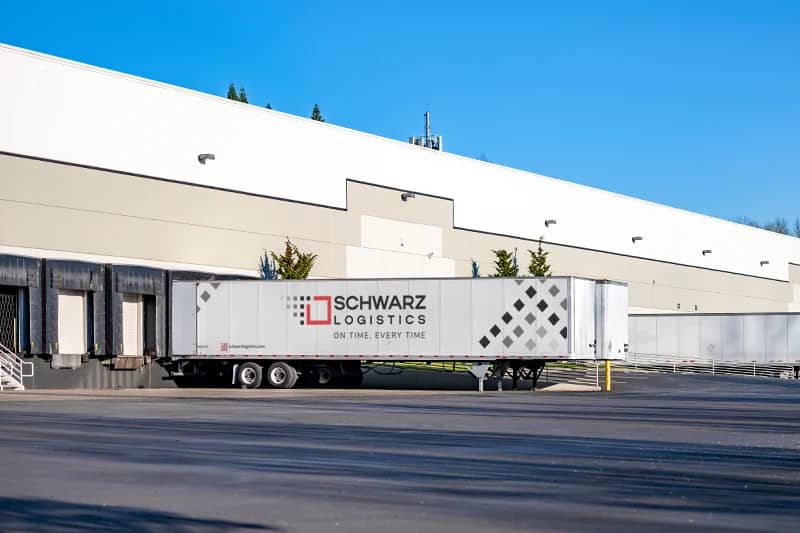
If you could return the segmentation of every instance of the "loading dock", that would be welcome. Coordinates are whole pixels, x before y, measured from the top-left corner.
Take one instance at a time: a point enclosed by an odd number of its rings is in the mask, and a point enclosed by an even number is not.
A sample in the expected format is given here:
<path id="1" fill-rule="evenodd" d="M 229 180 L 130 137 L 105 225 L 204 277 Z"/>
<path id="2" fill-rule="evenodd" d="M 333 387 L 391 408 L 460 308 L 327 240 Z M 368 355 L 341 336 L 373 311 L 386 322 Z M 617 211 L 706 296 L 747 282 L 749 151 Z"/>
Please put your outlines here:
<path id="1" fill-rule="evenodd" d="M 166 282 L 167 274 L 165 270 L 142 267 L 122 265 L 107 265 L 107 287 L 108 293 L 107 326 L 108 338 L 107 355 L 114 357 L 114 368 L 138 368 L 144 362 L 146 357 L 160 357 L 166 353 Z"/>
<path id="2" fill-rule="evenodd" d="M 143 356 L 143 316 L 142 295 L 125 293 L 122 298 L 123 342 L 122 356 Z"/>
<path id="3" fill-rule="evenodd" d="M 58 304 L 57 327 L 58 351 L 63 354 L 74 354 L 81 355 L 87 353 L 87 339 L 88 335 L 87 328 L 87 299 L 85 291 L 62 289 L 58 291 L 57 300 Z"/>
<path id="4" fill-rule="evenodd" d="M 52 368 L 78 368 L 83 360 L 89 356 L 105 356 L 105 267 L 99 264 L 75 261 L 43 260 L 44 266 L 45 349 L 44 353 L 52 356 L 51 363 Z"/>
<path id="5" fill-rule="evenodd" d="M 41 309 L 42 300 L 41 289 L 41 260 L 23 256 L 0 255 L 0 343 L 16 353 L 35 353 L 40 349 L 42 332 Z"/>

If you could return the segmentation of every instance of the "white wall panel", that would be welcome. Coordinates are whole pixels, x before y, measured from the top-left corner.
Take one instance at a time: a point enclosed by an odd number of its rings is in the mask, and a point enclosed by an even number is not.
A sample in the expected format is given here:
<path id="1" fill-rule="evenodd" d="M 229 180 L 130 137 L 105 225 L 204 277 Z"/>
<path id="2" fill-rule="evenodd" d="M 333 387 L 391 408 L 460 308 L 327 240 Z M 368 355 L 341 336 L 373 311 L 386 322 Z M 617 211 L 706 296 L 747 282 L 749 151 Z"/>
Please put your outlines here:
<path id="1" fill-rule="evenodd" d="M 443 233 L 441 227 L 406 222 L 365 215 L 361 215 L 361 247 L 381 250 L 389 250 L 397 252 L 424 255 L 432 254 L 438 257 L 442 256 L 442 247 Z"/>
<path id="2" fill-rule="evenodd" d="M 472 324 L 469 319 L 472 306 L 472 284 L 466 287 L 464 282 L 459 280 L 441 280 L 439 307 L 447 312 L 441 313 L 440 320 L 441 341 L 442 345 L 440 351 L 441 355 L 449 355 L 472 352 L 472 346 L 478 341 L 472 330 Z M 465 331 L 465 324 L 469 324 L 469 330 Z"/>
<path id="3" fill-rule="evenodd" d="M 765 357 L 767 362 L 787 362 L 788 338 L 788 315 L 768 315 L 765 320 Z"/>
<path id="4" fill-rule="evenodd" d="M 721 317 L 717 315 L 701 316 L 699 319 L 699 343 L 698 348 L 700 357 L 704 359 L 711 359 L 720 360 L 722 355 L 721 324 Z"/>
<path id="5" fill-rule="evenodd" d="M 631 342 L 630 351 L 633 353 L 644 355 L 658 354 L 657 335 L 657 321 L 656 317 L 630 317 Z"/>
<path id="6" fill-rule="evenodd" d="M 197 341 L 196 320 L 197 297 L 195 284 L 191 282 L 180 282 L 172 284 L 171 301 L 171 331 L 172 353 L 176 355 L 182 355 L 195 354 Z"/>
<path id="7" fill-rule="evenodd" d="M 743 350 L 747 361 L 765 362 L 765 357 L 766 343 L 765 339 L 766 333 L 766 315 L 743 315 Z"/>
<path id="8" fill-rule="evenodd" d="M 404 277 L 453 277 L 455 273 L 455 262 L 451 259 L 410 254 L 348 246 L 346 250 L 347 270 L 347 278 L 381 278 Z"/>
<path id="9" fill-rule="evenodd" d="M 796 363 L 800 362 L 800 315 L 788 316 L 788 361 Z"/>
<path id="10" fill-rule="evenodd" d="M 441 280 L 412 280 L 407 282 L 409 295 L 423 294 L 428 295 L 425 304 L 425 310 L 417 310 L 408 312 L 416 321 L 421 314 L 426 314 L 426 323 L 424 327 L 406 327 L 413 336 L 408 341 L 409 353 L 423 355 L 443 355 L 440 346 L 442 337 L 441 332 Z M 452 307 L 448 305 L 448 312 Z M 466 286 L 466 282 L 461 284 Z"/>
<path id="11" fill-rule="evenodd" d="M 699 317 L 695 316 L 682 316 L 677 319 L 678 345 L 678 355 L 690 359 L 696 359 L 700 356 L 699 345 L 700 328 Z"/>
<path id="12" fill-rule="evenodd" d="M 455 226 L 534 239 L 541 237 L 553 242 L 751 275 L 788 280 L 788 261 L 800 263 L 800 240 L 547 177 L 419 147 L 236 102 L 2 45 L 0 49 L 0 72 L 15 83 L 0 84 L 0 151 L 29 155 L 342 208 L 346 206 L 346 179 L 352 179 L 453 198 Z M 217 159 L 200 166 L 198 153 L 214 153 Z M 559 224 L 544 230 L 543 219 L 554 218 Z M 632 244 L 632 235 L 643 236 L 645 240 Z M 702 249 L 713 249 L 713 254 L 702 256 Z"/>
<path id="13" fill-rule="evenodd" d="M 721 336 L 723 359 L 727 361 L 746 361 L 744 350 L 744 317 L 740 315 L 721 316 Z"/>
<path id="14" fill-rule="evenodd" d="M 663 317 L 657 317 L 657 351 L 653 353 L 673 356 L 678 356 L 678 320 L 674 319 L 669 319 L 667 315 Z"/>
<path id="15" fill-rule="evenodd" d="M 231 309 L 238 308 L 247 311 L 242 313 L 237 314 L 230 324 L 230 344 L 238 346 L 250 346 L 260 344 L 259 339 L 259 323 L 262 319 L 260 315 L 259 302 L 259 290 L 254 290 L 251 285 L 231 283 L 230 287 Z"/>

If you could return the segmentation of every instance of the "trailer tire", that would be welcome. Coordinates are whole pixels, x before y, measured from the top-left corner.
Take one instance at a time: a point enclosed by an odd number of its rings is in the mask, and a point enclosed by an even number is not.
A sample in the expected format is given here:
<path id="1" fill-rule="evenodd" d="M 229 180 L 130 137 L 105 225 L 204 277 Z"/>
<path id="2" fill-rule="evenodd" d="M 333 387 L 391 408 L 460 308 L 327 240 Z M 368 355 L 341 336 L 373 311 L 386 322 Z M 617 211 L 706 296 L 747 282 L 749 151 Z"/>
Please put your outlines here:
<path id="1" fill-rule="evenodd" d="M 243 387 L 241 388 L 254 389 L 260 387 L 263 377 L 263 370 L 261 366 L 253 362 L 247 362 L 240 365 L 238 369 L 237 381 Z"/>
<path id="2" fill-rule="evenodd" d="M 332 384 L 336 376 L 336 370 L 331 366 L 327 365 L 323 365 L 316 369 L 316 374 L 317 378 L 316 383 L 321 386 L 327 386 Z"/>
<path id="3" fill-rule="evenodd" d="M 291 365 L 285 362 L 275 362 L 270 365 L 267 371 L 267 381 L 272 388 L 289 389 L 295 386 L 298 379 L 298 374 L 295 368 Z"/>

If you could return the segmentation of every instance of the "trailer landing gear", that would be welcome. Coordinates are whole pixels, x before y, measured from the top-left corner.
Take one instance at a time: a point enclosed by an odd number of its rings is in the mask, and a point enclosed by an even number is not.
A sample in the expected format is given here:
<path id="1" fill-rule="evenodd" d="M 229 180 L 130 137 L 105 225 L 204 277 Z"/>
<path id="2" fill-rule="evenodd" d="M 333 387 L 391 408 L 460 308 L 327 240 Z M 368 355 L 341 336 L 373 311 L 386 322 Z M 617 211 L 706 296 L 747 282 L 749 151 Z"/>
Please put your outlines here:
<path id="1" fill-rule="evenodd" d="M 535 392 L 537 383 L 544 369 L 546 364 L 544 360 L 530 360 L 526 361 L 516 360 L 500 360 L 495 362 L 494 367 L 493 375 L 497 380 L 497 388 L 498 392 L 503 391 L 502 381 L 505 376 L 510 373 L 512 378 L 512 389 L 516 391 L 519 380 L 531 380 L 531 385 L 530 390 Z M 479 383 L 479 390 L 482 390 L 482 383 Z"/>

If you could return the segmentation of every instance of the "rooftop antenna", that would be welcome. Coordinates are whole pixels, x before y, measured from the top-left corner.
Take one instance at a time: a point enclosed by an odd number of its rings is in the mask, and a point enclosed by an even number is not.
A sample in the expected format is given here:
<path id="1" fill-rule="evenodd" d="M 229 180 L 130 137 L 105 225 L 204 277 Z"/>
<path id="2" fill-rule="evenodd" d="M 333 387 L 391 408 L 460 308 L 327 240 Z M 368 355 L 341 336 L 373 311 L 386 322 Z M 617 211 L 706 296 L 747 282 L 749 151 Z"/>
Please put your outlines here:
<path id="1" fill-rule="evenodd" d="M 413 136 L 409 138 L 409 142 L 415 145 L 433 149 L 438 151 L 442 151 L 442 136 L 432 134 L 430 120 L 430 112 L 426 111 L 424 114 L 425 124 L 424 136 L 420 137 Z"/>
<path id="2" fill-rule="evenodd" d="M 425 124 L 425 146 L 430 146 L 431 138 L 430 116 L 430 112 L 426 111 L 424 114 Z"/>

